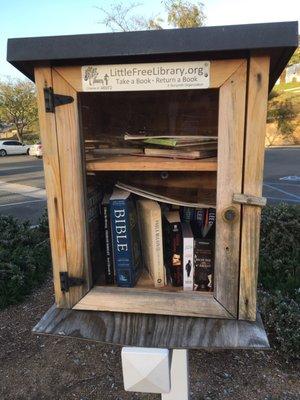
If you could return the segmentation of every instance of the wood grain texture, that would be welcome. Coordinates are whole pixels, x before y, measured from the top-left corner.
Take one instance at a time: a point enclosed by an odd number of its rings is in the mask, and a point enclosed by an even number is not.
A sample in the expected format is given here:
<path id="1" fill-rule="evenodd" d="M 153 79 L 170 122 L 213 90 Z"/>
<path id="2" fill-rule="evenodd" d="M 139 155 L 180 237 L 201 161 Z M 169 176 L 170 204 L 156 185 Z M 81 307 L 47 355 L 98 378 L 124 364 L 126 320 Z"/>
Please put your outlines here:
<path id="1" fill-rule="evenodd" d="M 248 89 L 248 94 L 245 148 L 244 183 L 243 193 L 248 195 L 261 197 L 262 193 L 263 170 L 264 164 L 264 153 L 268 92 L 269 66 L 269 57 L 250 57 Z M 244 205 L 242 210 L 243 218 L 242 222 L 241 245 L 240 289 L 239 300 L 239 318 L 242 319 L 254 320 L 256 315 L 256 301 L 259 246 L 260 222 L 261 208 Z"/>
<path id="2" fill-rule="evenodd" d="M 195 160 L 170 159 L 158 157 L 128 156 L 111 156 L 109 157 L 103 157 L 98 159 L 88 160 L 86 163 L 86 170 L 90 172 L 97 171 L 217 171 L 217 162 L 216 158 L 211 158 Z"/>
<path id="3" fill-rule="evenodd" d="M 184 292 L 178 293 L 171 291 L 169 292 L 164 290 L 141 288 L 127 288 L 100 286 L 95 286 L 72 308 L 79 310 L 110 311 L 169 315 L 189 316 L 223 318 L 233 318 L 214 298 L 212 294 L 197 292 Z"/>
<path id="4" fill-rule="evenodd" d="M 262 207 L 266 205 L 267 201 L 268 200 L 264 197 L 255 196 L 242 194 L 234 194 L 233 197 L 233 202 L 236 203 L 249 205 Z"/>
<path id="5" fill-rule="evenodd" d="M 66 310 L 58 309 L 53 305 L 32 331 L 37 334 L 55 335 L 62 337 L 71 337 L 124 346 L 153 347 L 159 348 L 216 349 L 269 349 L 269 344 L 259 313 L 255 322 L 232 320 L 209 319 L 169 316 L 85 311 Z"/>
<path id="6" fill-rule="evenodd" d="M 210 88 L 219 88 L 240 66 L 244 61 L 243 59 L 232 59 L 230 60 L 217 60 L 211 61 L 210 78 Z M 55 69 L 74 89 L 78 92 L 83 91 L 82 86 L 81 70 L 81 66 L 69 66 L 67 67 L 55 67 Z"/>
<path id="7" fill-rule="evenodd" d="M 246 93 L 246 79 L 247 65 L 244 61 L 233 75 L 220 87 L 219 102 L 219 128 L 218 151 L 217 192 L 217 206 L 215 256 L 215 298 L 235 317 L 237 317 L 238 299 L 239 252 L 240 234 L 240 212 L 241 206 L 237 204 L 233 205 L 232 199 L 234 193 L 241 193 L 242 189 L 243 150 L 244 140 L 245 105 Z M 228 222 L 223 218 L 224 210 L 231 208 L 235 211 L 236 216 L 233 222 Z"/>
<path id="8" fill-rule="evenodd" d="M 219 88 L 245 63 L 245 60 L 241 59 L 232 59 L 228 60 L 217 60 L 211 61 L 211 67 L 210 72 L 211 76 L 210 81 L 210 88 Z"/>
<path id="9" fill-rule="evenodd" d="M 91 272 L 89 266 L 89 259 L 88 244 L 85 187 L 85 181 L 82 148 L 82 142 L 79 128 L 77 104 L 77 94 L 73 88 L 53 69 L 52 75 L 53 79 L 53 88 L 55 93 L 72 96 L 75 102 L 61 106 L 55 108 L 55 113 L 56 125 L 57 129 L 58 147 L 64 215 L 67 257 L 67 267 L 70 277 L 84 278 L 87 283 L 84 285 L 70 288 L 69 295 L 69 306 L 71 307 L 78 302 L 89 289 L 91 285 Z"/>
<path id="10" fill-rule="evenodd" d="M 62 67 L 55 67 L 54 69 L 71 87 L 77 92 L 81 92 L 82 90 L 81 66 L 66 66 Z"/>
<path id="11" fill-rule="evenodd" d="M 58 307 L 69 307 L 69 294 L 61 292 L 59 273 L 67 270 L 66 242 L 64 224 L 64 219 L 62 199 L 61 183 L 60 176 L 61 174 L 59 162 L 58 148 L 55 118 L 54 114 L 45 112 L 44 94 L 43 90 L 45 86 L 52 87 L 52 76 L 51 69 L 46 67 L 35 68 L 35 81 L 37 89 L 38 108 L 41 139 L 43 147 L 43 160 L 47 201 L 51 247 L 54 282 L 55 296 L 56 303 Z"/>

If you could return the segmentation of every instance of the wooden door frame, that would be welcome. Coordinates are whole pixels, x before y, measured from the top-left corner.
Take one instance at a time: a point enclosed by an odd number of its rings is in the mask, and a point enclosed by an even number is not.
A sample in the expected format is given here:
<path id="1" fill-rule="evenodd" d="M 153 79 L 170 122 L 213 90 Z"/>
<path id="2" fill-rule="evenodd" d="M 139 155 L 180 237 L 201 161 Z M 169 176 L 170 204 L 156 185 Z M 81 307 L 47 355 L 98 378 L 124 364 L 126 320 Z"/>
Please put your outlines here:
<path id="1" fill-rule="evenodd" d="M 111 298 L 107 291 L 102 291 L 105 301 L 99 307 L 95 302 L 96 289 L 91 291 L 91 273 L 89 265 L 87 225 L 85 198 L 85 171 L 82 153 L 83 149 L 78 122 L 77 93 L 82 91 L 81 76 L 81 66 L 47 68 L 37 67 L 35 71 L 39 97 L 39 106 L 40 120 L 45 122 L 41 125 L 43 146 L 45 153 L 52 151 L 56 152 L 55 164 L 60 163 L 58 172 L 60 179 L 57 184 L 62 200 L 60 215 L 55 214 L 55 207 L 51 206 L 53 202 L 53 193 L 47 191 L 50 230 L 55 232 L 58 225 L 64 226 L 65 255 L 66 263 L 62 264 L 54 258 L 53 263 L 56 291 L 55 289 L 57 306 L 80 309 L 99 309 L 111 311 L 120 311 L 110 305 Z M 198 296 L 199 311 L 190 315 L 230 318 L 238 318 L 240 253 L 241 219 L 242 205 L 232 203 L 233 193 L 243 193 L 243 166 L 246 111 L 247 59 L 237 60 L 223 60 L 211 61 L 211 75 L 210 88 L 219 88 L 219 142 L 217 184 L 217 209 L 215 290 L 213 296 Z M 68 95 L 74 97 L 74 102 L 57 108 L 55 114 L 50 116 L 45 113 L 42 93 L 45 83 L 53 87 L 55 93 Z M 66 270 L 73 276 L 84 278 L 86 285 L 70 288 L 69 293 L 61 295 L 57 279 L 59 272 Z M 48 144 L 47 136 L 56 129 L 56 151 Z M 234 220 L 230 222 L 226 221 L 225 212 L 228 208 L 234 211 Z M 52 253 L 57 253 L 56 245 L 57 235 L 52 234 L 51 239 Z M 75 238 L 80 237 L 81 244 L 73 256 L 71 249 L 75 250 Z M 46 187 L 51 186 L 52 177 L 45 172 Z M 50 160 L 45 166 L 45 171 L 49 168 L 54 161 Z M 168 311 L 158 309 L 151 312 L 168 313 Z M 52 77 L 49 82 L 43 78 L 46 74 Z M 123 290 L 113 290 L 115 297 Z M 131 312 L 143 312 L 137 307 Z M 67 128 L 66 120 L 70 126 Z"/>

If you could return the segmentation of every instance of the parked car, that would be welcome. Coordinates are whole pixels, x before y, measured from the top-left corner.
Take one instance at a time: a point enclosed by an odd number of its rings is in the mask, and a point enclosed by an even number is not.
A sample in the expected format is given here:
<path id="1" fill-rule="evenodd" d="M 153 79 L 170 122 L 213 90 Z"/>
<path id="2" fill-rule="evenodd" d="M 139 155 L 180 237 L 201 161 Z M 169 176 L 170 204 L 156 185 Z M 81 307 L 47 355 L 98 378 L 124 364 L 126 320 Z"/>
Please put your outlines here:
<path id="1" fill-rule="evenodd" d="M 35 144 L 31 146 L 30 145 L 29 155 L 34 156 L 38 158 L 41 158 L 42 156 L 42 145 L 41 143 L 37 143 Z"/>
<path id="2" fill-rule="evenodd" d="M 30 146 L 24 144 L 16 140 L 0 140 L 0 157 L 3 157 L 7 155 L 27 154 L 29 154 L 29 152 Z"/>

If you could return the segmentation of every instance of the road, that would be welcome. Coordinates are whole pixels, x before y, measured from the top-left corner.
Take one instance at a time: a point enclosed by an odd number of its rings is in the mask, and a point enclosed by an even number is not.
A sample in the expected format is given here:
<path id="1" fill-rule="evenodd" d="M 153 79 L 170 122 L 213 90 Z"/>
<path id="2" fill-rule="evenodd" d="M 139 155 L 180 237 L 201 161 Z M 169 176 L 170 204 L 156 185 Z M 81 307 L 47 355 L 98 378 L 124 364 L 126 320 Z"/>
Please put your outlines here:
<path id="1" fill-rule="evenodd" d="M 0 158 L 0 215 L 12 215 L 22 220 L 30 220 L 32 224 L 36 224 L 39 218 L 42 214 L 46 205 L 46 196 L 44 183 L 43 162 L 33 157 L 20 155 L 22 156 L 9 156 Z"/>
<path id="2" fill-rule="evenodd" d="M 36 224 L 46 205 L 46 197 L 44 183 L 43 166 L 42 161 L 29 156 L 11 156 L 9 157 L 0 158 L 0 214 L 8 215 L 12 215 L 22 220 L 28 219 L 34 224 Z M 265 156 L 265 163 L 263 195 L 268 198 L 268 203 L 272 204 L 284 201 L 294 204 L 300 204 L 300 147 L 295 148 L 267 149 Z"/>
<path id="3" fill-rule="evenodd" d="M 300 147 L 287 148 L 276 148 L 267 149 L 265 153 L 264 183 L 263 190 L 263 195 L 268 198 L 268 204 L 272 204 L 284 201 L 293 204 L 300 204 Z"/>

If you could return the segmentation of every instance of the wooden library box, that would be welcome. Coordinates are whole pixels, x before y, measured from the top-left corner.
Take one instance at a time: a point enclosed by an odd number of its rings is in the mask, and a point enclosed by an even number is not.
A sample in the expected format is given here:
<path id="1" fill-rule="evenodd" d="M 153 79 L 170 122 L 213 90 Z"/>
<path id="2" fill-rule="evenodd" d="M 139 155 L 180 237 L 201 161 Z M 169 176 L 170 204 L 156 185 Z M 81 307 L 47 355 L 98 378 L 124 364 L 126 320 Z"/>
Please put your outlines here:
<path id="1" fill-rule="evenodd" d="M 262 190 L 267 105 L 268 95 L 297 46 L 298 35 L 296 22 L 186 29 L 13 39 L 8 40 L 8 61 L 36 84 L 50 230 L 56 309 L 72 309 L 72 315 L 81 315 L 85 311 L 157 315 L 176 317 L 200 317 L 211 319 L 256 321 L 257 312 L 256 299 L 261 206 L 265 205 Z M 149 196 L 160 205 L 162 217 L 171 210 L 181 215 L 186 208 L 195 212 L 200 210 L 207 216 L 211 210 L 210 238 L 213 251 L 209 285 L 195 285 L 188 290 L 174 282 L 172 267 L 166 268 L 165 285 L 155 287 L 151 274 L 144 268 L 130 288 L 107 279 L 103 224 L 96 219 L 101 213 L 102 197 L 114 190 L 115 185 L 128 189 L 134 201 Z M 114 262 L 116 249 L 112 249 L 112 274 L 119 274 Z M 141 232 L 135 240 L 144 241 Z M 186 268 L 181 258 L 181 269 Z"/>

